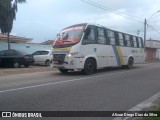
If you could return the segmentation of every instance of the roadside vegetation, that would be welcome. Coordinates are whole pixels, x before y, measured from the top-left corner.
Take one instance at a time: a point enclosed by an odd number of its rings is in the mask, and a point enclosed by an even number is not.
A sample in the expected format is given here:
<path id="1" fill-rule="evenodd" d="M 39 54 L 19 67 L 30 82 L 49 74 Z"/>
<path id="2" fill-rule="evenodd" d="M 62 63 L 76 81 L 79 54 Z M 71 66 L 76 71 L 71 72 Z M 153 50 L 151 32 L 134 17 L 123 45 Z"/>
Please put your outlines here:
<path id="1" fill-rule="evenodd" d="M 18 10 L 18 4 L 21 4 L 26 2 L 26 0 L 0 0 L 0 32 L 3 34 L 7 34 L 8 38 L 8 49 L 10 49 L 10 43 L 9 36 L 12 30 L 13 26 L 13 22 L 16 18 L 16 14 Z"/>
<path id="2" fill-rule="evenodd" d="M 160 117 L 146 117 L 138 119 L 139 120 L 160 120 Z M 148 109 L 151 111 L 159 111 L 160 113 L 160 104 L 157 106 L 152 107 L 154 108 Z"/>

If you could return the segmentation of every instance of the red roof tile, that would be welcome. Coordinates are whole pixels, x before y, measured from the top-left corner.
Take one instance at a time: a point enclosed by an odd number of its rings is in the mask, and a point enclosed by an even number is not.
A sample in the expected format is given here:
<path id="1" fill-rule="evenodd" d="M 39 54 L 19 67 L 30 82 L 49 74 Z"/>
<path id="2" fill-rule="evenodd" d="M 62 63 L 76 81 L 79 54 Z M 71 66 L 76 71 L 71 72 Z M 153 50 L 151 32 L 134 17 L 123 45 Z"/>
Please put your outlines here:
<path id="1" fill-rule="evenodd" d="M 0 37 L 3 38 L 7 38 L 7 34 L 0 34 Z M 21 37 L 10 35 L 10 38 L 17 38 L 15 39 L 20 38 L 20 39 L 24 37 Z"/>

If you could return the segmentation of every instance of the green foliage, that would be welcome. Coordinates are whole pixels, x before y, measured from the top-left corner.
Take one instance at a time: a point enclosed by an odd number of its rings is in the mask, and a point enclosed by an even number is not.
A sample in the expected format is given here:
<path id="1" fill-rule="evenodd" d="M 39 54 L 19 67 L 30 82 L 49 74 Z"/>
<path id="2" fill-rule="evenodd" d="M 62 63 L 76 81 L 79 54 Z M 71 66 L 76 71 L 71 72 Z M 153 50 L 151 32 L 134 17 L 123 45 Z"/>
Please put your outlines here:
<path id="1" fill-rule="evenodd" d="M 13 19 L 15 18 L 15 14 L 13 10 L 12 9 L 12 5 L 11 0 L 1 0 L 0 5 L 0 24 L 1 32 L 4 33 L 10 33 L 12 29 L 13 23 Z"/>
<path id="2" fill-rule="evenodd" d="M 1 33 L 6 34 L 7 34 L 8 38 L 8 49 L 10 49 L 10 44 L 9 35 L 11 31 L 13 26 L 13 22 L 16 17 L 17 8 L 17 4 L 19 3 L 23 3 L 27 1 L 25 0 L 0 0 L 0 29 Z"/>
<path id="3" fill-rule="evenodd" d="M 23 3 L 27 1 L 25 0 L 0 0 L 0 29 L 3 34 L 10 33 L 12 29 L 13 25 L 13 22 L 16 17 L 17 8 L 17 4 L 19 3 Z"/>
<path id="4" fill-rule="evenodd" d="M 137 120 L 160 120 L 160 117 L 145 117 L 143 118 Z M 160 111 L 160 106 L 155 106 L 155 107 L 150 110 L 152 111 Z"/>

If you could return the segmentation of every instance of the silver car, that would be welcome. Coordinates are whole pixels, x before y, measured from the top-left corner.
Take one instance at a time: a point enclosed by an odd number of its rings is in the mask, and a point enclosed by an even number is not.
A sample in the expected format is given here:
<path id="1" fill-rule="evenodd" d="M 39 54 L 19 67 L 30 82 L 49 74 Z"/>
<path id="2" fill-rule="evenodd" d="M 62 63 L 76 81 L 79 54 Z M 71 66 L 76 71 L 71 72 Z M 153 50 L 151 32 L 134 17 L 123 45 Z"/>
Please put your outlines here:
<path id="1" fill-rule="evenodd" d="M 52 59 L 52 54 L 51 50 L 41 50 L 34 52 L 32 55 L 34 59 L 34 64 L 43 65 L 50 66 L 50 63 L 53 58 Z"/>

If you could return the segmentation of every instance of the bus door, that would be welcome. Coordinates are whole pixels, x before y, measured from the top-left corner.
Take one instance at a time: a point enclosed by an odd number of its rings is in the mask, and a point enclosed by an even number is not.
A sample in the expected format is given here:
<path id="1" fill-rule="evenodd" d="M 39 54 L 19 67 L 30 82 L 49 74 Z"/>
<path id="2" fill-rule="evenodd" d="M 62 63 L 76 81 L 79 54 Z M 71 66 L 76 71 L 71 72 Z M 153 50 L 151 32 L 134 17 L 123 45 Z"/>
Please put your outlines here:
<path id="1" fill-rule="evenodd" d="M 96 56 L 97 52 L 97 48 L 96 35 L 96 29 L 95 28 L 97 27 L 92 26 L 88 26 L 86 30 L 85 29 L 85 34 L 83 38 L 82 43 L 81 49 L 80 49 L 82 54 L 85 56 Z"/>

